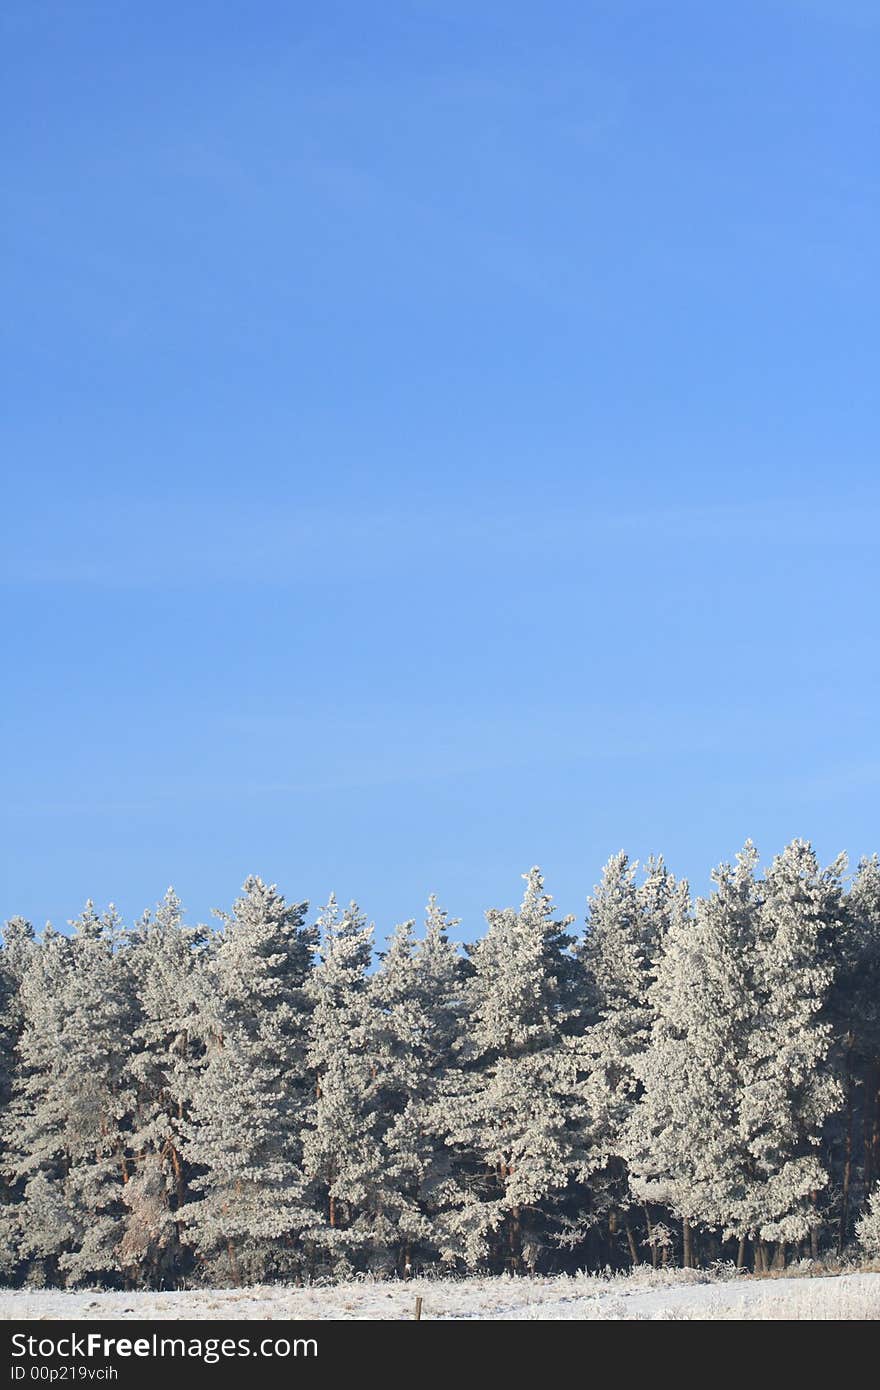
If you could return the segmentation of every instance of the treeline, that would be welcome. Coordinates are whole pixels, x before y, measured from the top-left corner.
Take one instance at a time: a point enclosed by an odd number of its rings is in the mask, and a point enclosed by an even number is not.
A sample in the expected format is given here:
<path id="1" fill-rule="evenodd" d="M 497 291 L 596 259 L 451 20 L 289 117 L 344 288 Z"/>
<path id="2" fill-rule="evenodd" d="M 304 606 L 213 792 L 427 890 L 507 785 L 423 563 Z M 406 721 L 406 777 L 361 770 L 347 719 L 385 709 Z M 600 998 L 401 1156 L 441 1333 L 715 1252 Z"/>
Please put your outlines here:
<path id="1" fill-rule="evenodd" d="M 713 890 L 696 901 L 659 859 L 640 873 L 623 853 L 611 858 L 589 903 L 584 931 L 557 916 L 537 868 L 527 874 L 521 906 L 488 912 L 486 934 L 463 950 L 449 940 L 448 916 L 432 897 L 423 930 L 403 923 L 375 963 L 372 930 L 357 907 L 330 902 L 316 919 L 254 877 L 216 930 L 187 925 L 174 892 L 131 927 L 89 903 L 67 935 L 11 919 L 0 955 L 0 1277 L 11 1283 L 155 1287 L 307 1279 L 370 1270 L 382 1273 L 552 1270 L 728 1260 L 759 1270 L 797 1258 L 880 1251 L 880 869 L 876 855 L 848 878 L 843 858 L 823 869 L 808 843 L 794 840 L 761 874 L 752 845 L 713 875 Z"/>

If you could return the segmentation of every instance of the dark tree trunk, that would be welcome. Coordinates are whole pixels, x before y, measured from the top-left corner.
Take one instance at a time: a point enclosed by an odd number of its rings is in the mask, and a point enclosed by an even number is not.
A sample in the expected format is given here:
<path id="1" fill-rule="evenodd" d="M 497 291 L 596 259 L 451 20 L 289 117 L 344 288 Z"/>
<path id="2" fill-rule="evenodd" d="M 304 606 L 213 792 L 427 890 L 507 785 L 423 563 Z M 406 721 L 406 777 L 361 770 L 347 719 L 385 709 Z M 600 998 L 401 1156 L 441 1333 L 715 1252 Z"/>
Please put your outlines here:
<path id="1" fill-rule="evenodd" d="M 873 1096 L 873 1120 L 871 1132 L 870 1173 L 872 1188 L 875 1179 L 880 1173 L 880 1065 L 875 1069 Z"/>
<path id="2" fill-rule="evenodd" d="M 522 1243 L 521 1222 L 521 1209 L 517 1206 L 511 1209 L 511 1215 L 509 1227 L 509 1245 L 511 1269 L 516 1273 L 521 1267 L 521 1247 Z"/>
<path id="3" fill-rule="evenodd" d="M 693 1268 L 693 1236 L 691 1227 L 689 1222 L 686 1218 L 682 1218 L 682 1259 L 683 1267 L 688 1268 Z"/>
<path id="4" fill-rule="evenodd" d="M 846 1124 L 842 1186 L 842 1196 L 841 1211 L 838 1234 L 837 1253 L 841 1254 L 847 1239 L 849 1224 L 851 1178 L 852 1170 L 853 1126 L 853 1096 L 852 1051 L 851 1045 L 847 1052 L 845 1089 L 846 1093 Z"/>
<path id="5" fill-rule="evenodd" d="M 656 1270 L 658 1263 L 658 1252 L 653 1232 L 653 1226 L 651 1220 L 649 1206 L 645 1202 L 644 1207 L 647 1236 L 651 1250 L 652 1266 Z"/>
<path id="6" fill-rule="evenodd" d="M 633 1266 L 639 1264 L 637 1246 L 628 1216 L 624 1215 L 624 1223 L 628 1246 Z"/>

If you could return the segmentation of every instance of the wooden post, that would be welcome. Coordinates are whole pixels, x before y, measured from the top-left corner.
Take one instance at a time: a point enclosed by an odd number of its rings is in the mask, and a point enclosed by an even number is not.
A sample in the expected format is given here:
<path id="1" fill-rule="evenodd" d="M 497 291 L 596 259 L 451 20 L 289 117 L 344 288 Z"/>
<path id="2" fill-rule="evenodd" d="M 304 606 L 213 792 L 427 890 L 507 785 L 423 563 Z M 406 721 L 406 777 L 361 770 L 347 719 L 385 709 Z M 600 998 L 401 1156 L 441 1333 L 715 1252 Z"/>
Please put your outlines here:
<path id="1" fill-rule="evenodd" d="M 421 1320 L 422 1306 L 423 1301 L 422 1296 L 417 1296 L 415 1300 L 415 1307 L 414 1316 L 415 1320 Z"/>

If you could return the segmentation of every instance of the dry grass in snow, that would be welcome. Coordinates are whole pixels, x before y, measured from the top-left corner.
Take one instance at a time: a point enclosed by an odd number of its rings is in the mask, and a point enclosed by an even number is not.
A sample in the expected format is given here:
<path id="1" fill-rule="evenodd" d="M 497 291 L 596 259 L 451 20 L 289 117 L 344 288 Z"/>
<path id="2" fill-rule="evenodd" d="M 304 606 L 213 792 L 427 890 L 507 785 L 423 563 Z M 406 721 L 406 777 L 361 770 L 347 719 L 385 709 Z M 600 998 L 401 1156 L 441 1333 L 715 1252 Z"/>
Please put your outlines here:
<path id="1" fill-rule="evenodd" d="M 582 1275 L 538 1278 L 491 1277 L 456 1280 L 416 1280 L 406 1283 L 365 1280 L 306 1288 L 271 1286 L 237 1289 L 123 1293 L 102 1291 L 0 1290 L 0 1319 L 145 1319 L 350 1320 L 402 1320 L 412 1318 L 415 1296 L 422 1296 L 424 1319 L 579 1320 L 804 1320 L 872 1320 L 880 1318 L 880 1272 L 847 1273 L 838 1277 L 779 1277 L 770 1279 L 712 1277 L 698 1271 L 679 1270 L 664 1272 L 640 1269 L 631 1275 L 608 1278 Z"/>

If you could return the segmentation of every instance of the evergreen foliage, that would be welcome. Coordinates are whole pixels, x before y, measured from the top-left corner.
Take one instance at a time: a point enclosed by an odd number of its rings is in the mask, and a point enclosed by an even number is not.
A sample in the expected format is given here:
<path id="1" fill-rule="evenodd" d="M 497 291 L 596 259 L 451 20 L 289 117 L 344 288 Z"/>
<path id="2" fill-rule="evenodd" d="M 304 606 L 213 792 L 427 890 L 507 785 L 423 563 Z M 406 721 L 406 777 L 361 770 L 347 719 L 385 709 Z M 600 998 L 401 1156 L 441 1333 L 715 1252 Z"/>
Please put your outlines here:
<path id="1" fill-rule="evenodd" d="M 823 869 L 809 843 L 796 839 L 762 871 L 753 845 L 714 872 L 712 891 L 696 901 L 659 858 L 640 871 L 622 852 L 611 857 L 591 898 L 582 934 L 556 912 L 539 869 L 529 870 L 520 907 L 489 910 L 485 935 L 462 949 L 449 935 L 458 926 L 432 896 L 422 931 L 405 921 L 376 958 L 372 927 L 354 902 L 343 910 L 333 896 L 311 925 L 306 903 L 289 904 L 275 887 L 251 877 L 217 931 L 187 924 L 174 890 L 130 928 L 89 902 L 66 934 L 11 918 L 0 949 L 0 1276 L 9 1283 L 160 1287 L 339 1277 L 361 1270 L 400 1276 L 432 1268 L 518 1272 L 732 1259 L 755 1268 L 855 1249 L 880 1255 L 880 861 L 865 858 L 848 881 L 843 858 Z"/>

